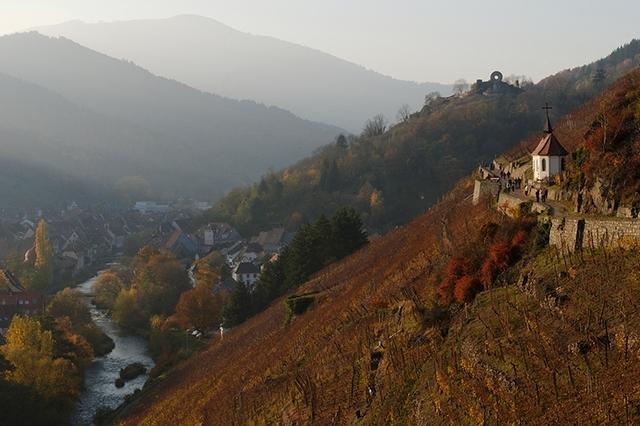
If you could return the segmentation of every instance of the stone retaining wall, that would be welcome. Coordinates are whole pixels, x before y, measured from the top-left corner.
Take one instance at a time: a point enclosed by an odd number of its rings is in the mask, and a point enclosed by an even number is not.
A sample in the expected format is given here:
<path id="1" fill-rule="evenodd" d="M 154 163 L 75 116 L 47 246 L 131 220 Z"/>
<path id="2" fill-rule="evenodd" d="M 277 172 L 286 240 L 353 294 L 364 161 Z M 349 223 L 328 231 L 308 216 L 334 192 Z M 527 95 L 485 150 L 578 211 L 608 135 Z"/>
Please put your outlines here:
<path id="1" fill-rule="evenodd" d="M 497 197 L 500 191 L 500 183 L 495 181 L 487 180 L 475 180 L 473 196 L 473 204 L 475 205 L 485 196 L 489 196 L 493 198 Z"/>
<path id="2" fill-rule="evenodd" d="M 605 247 L 622 247 L 629 248 L 640 244 L 640 220 L 634 219 L 619 219 L 559 218 L 552 218 L 549 244 L 567 251 L 573 251 L 588 247 L 598 248 Z"/>

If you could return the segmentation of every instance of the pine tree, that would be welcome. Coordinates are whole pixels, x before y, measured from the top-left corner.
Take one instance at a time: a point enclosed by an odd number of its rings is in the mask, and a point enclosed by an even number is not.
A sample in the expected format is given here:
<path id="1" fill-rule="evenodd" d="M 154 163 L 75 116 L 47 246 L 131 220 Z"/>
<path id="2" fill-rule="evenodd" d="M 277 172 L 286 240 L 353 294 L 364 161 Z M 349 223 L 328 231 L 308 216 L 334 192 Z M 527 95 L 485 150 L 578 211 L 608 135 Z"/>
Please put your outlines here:
<path id="1" fill-rule="evenodd" d="M 291 245 L 290 254 L 287 258 L 285 267 L 286 275 L 286 288 L 293 288 L 306 281 L 310 275 L 319 270 L 323 265 L 322 259 L 318 257 L 318 250 L 320 246 L 321 239 L 313 225 L 307 224 L 301 227 L 297 233 Z"/>
<path id="2" fill-rule="evenodd" d="M 338 210 L 332 219 L 332 230 L 333 254 L 337 259 L 341 259 L 346 256 L 354 252 L 367 243 L 368 239 L 366 233 L 363 228 L 363 224 L 360 215 L 352 208 L 346 207 Z"/>
<path id="3" fill-rule="evenodd" d="M 286 292 L 285 273 L 285 263 L 289 256 L 289 248 L 284 248 L 278 259 L 274 261 L 265 263 L 254 293 L 254 305 L 257 310 L 261 310 L 267 307 L 273 300 Z"/>
<path id="4" fill-rule="evenodd" d="M 318 248 L 316 250 L 319 262 L 324 266 L 328 265 L 334 261 L 335 257 L 333 253 L 332 240 L 332 229 L 331 222 L 327 219 L 325 215 L 321 215 L 314 225 L 315 234 L 318 236 Z"/>
<path id="5" fill-rule="evenodd" d="M 247 287 L 242 283 L 238 283 L 231 294 L 229 300 L 223 309 L 223 321 L 225 326 L 235 326 L 246 320 L 252 313 L 252 304 L 251 295 Z"/>

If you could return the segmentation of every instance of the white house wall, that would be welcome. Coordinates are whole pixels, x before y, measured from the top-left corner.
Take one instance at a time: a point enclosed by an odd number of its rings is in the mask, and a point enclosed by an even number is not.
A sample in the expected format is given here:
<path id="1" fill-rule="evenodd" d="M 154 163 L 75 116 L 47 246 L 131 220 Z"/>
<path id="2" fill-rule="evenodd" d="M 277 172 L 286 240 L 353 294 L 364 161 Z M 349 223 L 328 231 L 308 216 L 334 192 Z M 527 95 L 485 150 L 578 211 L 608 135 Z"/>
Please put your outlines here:
<path id="1" fill-rule="evenodd" d="M 562 157 L 552 156 L 533 156 L 532 158 L 534 177 L 535 180 L 544 180 L 557 175 L 562 172 Z M 544 171 L 542 169 L 542 162 L 543 158 L 546 162 L 546 167 Z"/>

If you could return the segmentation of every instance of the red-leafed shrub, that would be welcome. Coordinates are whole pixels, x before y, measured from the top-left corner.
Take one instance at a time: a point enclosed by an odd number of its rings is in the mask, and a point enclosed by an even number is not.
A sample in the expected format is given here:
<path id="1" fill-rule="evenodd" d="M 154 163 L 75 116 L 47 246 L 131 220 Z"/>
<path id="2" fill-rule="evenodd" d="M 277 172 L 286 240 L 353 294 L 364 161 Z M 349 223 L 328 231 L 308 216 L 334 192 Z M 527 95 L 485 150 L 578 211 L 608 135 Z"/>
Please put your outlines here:
<path id="1" fill-rule="evenodd" d="M 497 276 L 520 259 L 525 251 L 531 230 L 535 224 L 535 220 L 525 219 L 518 222 L 509 222 L 498 225 L 493 223 L 483 226 L 477 241 L 464 250 L 464 254 L 452 257 L 444 270 L 442 280 L 438 288 L 441 303 L 447 305 L 454 302 L 463 303 L 471 301 L 478 292 L 491 287 Z"/>
<path id="2" fill-rule="evenodd" d="M 477 293 L 482 290 L 482 286 L 479 280 L 474 276 L 466 275 L 461 278 L 457 280 L 455 284 L 454 295 L 455 301 L 459 303 L 464 303 L 473 299 L 476 294 Z"/>
<path id="3" fill-rule="evenodd" d="M 456 256 L 451 259 L 445 268 L 443 280 L 438 288 L 438 292 L 441 302 L 446 305 L 450 304 L 454 298 L 454 291 L 457 281 L 464 276 L 473 273 L 473 266 L 468 260 L 460 256 Z"/>
<path id="4" fill-rule="evenodd" d="M 492 244 L 489 248 L 481 268 L 481 281 L 485 289 L 490 287 L 497 275 L 508 267 L 510 263 L 512 248 L 510 244 L 504 241 L 500 241 Z"/>

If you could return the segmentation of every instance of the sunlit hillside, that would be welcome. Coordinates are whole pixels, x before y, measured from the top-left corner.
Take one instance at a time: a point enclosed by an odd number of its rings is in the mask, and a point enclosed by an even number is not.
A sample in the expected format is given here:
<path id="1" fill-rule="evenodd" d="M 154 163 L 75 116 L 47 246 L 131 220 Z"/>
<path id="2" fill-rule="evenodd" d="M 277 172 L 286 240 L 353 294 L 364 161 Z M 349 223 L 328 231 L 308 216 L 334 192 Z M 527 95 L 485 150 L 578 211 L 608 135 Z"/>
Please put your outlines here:
<path id="1" fill-rule="evenodd" d="M 503 421 L 528 424 L 577 423 L 632 423 L 638 420 L 635 404 L 638 399 L 635 332 L 637 251 L 596 246 L 571 254 L 547 247 L 544 228 L 527 215 L 513 219 L 500 215 L 489 203 L 471 204 L 472 181 L 467 178 L 430 210 L 410 224 L 376 240 L 356 254 L 322 271 L 295 293 L 313 296 L 313 305 L 287 325 L 282 300 L 229 333 L 181 367 L 121 413 L 121 424 L 217 424 L 223 422 L 258 424 L 274 421 L 286 424 L 468 424 Z M 571 149 L 584 145 L 588 150 L 595 117 L 604 106 L 604 117 L 611 121 L 637 120 L 633 113 L 639 104 L 640 72 L 636 71 L 614 84 L 606 93 L 559 123 L 557 133 Z M 637 127 L 617 142 L 617 150 L 634 149 Z M 477 262 L 480 272 L 470 272 L 468 283 L 459 273 Z M 596 160 L 596 150 L 587 157 Z M 606 167 L 599 176 L 606 178 Z"/>

